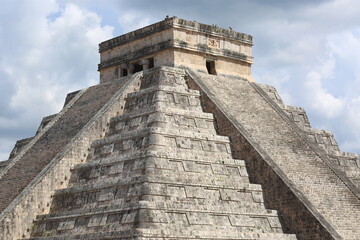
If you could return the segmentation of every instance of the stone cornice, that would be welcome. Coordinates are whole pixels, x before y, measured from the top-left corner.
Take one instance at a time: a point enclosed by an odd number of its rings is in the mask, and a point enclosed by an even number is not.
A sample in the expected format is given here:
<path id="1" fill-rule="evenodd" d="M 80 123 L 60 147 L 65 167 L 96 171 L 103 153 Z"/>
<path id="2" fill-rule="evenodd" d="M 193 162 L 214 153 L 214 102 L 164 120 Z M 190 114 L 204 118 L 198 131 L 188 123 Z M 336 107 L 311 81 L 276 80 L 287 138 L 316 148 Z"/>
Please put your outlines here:
<path id="1" fill-rule="evenodd" d="M 193 21 L 189 21 L 175 17 L 172 17 L 148 26 L 120 36 L 114 38 L 103 42 L 99 44 L 99 53 L 106 51 L 115 47 L 123 45 L 132 41 L 140 39 L 145 37 L 171 28 L 175 28 L 188 30 L 196 32 L 199 32 L 215 36 L 226 38 L 234 41 L 238 41 L 247 44 L 252 45 L 252 36 L 247 34 L 241 33 L 228 29 L 221 28 L 214 25 L 209 25 L 203 24 Z"/>
<path id="2" fill-rule="evenodd" d="M 99 71 L 109 67 L 116 66 L 126 62 L 128 62 L 141 57 L 148 55 L 173 47 L 173 42 L 171 41 L 165 41 L 154 45 L 148 46 L 138 50 L 139 51 L 129 53 L 121 56 L 112 58 L 99 64 L 98 65 L 98 69 Z"/>

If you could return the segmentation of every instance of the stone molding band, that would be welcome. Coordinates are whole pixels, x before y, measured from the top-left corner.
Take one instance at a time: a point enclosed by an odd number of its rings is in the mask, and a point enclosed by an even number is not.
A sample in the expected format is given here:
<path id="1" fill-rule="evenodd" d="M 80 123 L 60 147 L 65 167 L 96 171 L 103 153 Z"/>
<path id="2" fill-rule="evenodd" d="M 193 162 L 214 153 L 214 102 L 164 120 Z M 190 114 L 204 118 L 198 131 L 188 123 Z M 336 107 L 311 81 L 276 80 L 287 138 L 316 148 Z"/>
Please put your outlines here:
<path id="1" fill-rule="evenodd" d="M 247 34 L 237 32 L 229 29 L 229 30 L 218 27 L 215 25 L 211 25 L 201 24 L 197 22 L 193 21 L 189 21 L 175 17 L 167 18 L 163 21 L 159 22 L 137 30 L 103 42 L 99 44 L 99 51 L 100 53 L 108 50 L 145 37 L 171 28 L 178 28 L 185 29 L 197 32 L 201 32 L 215 36 L 219 36 L 238 41 L 248 44 L 253 45 L 252 36 Z"/>
<path id="2" fill-rule="evenodd" d="M 112 58 L 99 64 L 98 65 L 98 71 L 111 67 L 120 65 L 124 63 L 127 63 L 136 59 L 156 53 L 160 51 L 172 48 L 183 49 L 197 52 L 200 50 L 205 53 L 213 56 L 224 57 L 236 60 L 245 62 L 249 64 L 253 64 L 253 57 L 233 51 L 227 50 L 222 50 L 219 52 L 215 52 L 209 47 L 205 45 L 199 44 L 195 46 L 189 46 L 184 42 L 180 42 L 169 40 L 167 40 L 154 45 L 145 47 L 131 53 Z"/>

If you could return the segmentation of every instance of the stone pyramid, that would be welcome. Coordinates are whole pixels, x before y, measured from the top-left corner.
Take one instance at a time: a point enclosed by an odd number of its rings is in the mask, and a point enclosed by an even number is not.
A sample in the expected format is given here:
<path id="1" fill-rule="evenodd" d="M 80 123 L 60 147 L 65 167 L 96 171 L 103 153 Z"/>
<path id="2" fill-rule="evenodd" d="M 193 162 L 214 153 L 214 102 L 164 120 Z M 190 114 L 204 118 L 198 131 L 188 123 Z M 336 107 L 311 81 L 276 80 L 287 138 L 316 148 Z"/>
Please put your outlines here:
<path id="1" fill-rule="evenodd" d="M 104 42 L 100 44 L 100 84 L 68 95 L 63 109 L 57 114 L 45 117 L 34 137 L 18 141 L 8 160 L 0 165 L 0 239 L 102 239 L 360 239 L 360 193 L 360 158 L 355 154 L 341 153 L 331 132 L 311 128 L 305 112 L 302 108 L 285 105 L 273 87 L 254 83 L 251 74 L 252 36 L 174 17 Z"/>
<path id="2" fill-rule="evenodd" d="M 129 94 L 126 99 L 123 114 L 110 119 L 109 127 L 105 137 L 92 142 L 88 161 L 74 167 L 68 187 L 55 192 L 49 214 L 37 216 L 32 233 L 32 239 L 189 239 L 296 239 L 294 235 L 284 235 L 276 211 L 264 208 L 262 186 L 250 183 L 244 161 L 232 158 L 230 145 L 227 137 L 217 135 L 213 122 L 213 116 L 202 111 L 198 91 L 189 90 L 185 81 L 185 72 L 179 69 L 163 68 L 146 73 L 141 79 L 140 90 Z"/>

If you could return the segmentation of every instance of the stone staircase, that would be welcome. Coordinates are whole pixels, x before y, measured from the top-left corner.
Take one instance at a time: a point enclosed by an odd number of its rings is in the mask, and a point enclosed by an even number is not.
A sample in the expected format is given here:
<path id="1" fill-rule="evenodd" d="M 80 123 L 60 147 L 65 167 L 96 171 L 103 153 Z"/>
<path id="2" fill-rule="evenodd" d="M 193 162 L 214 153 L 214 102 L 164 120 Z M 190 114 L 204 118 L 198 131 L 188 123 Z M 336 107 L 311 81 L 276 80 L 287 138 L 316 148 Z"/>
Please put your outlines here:
<path id="1" fill-rule="evenodd" d="M 278 172 L 282 172 L 298 195 L 303 197 L 316 213 L 319 220 L 328 224 L 341 236 L 336 239 L 359 239 L 360 231 L 358 224 L 360 220 L 360 202 L 357 193 L 357 189 L 351 187 L 340 177 L 341 173 L 335 171 L 322 156 L 320 152 L 313 148 L 308 138 L 306 138 L 289 123 L 260 92 L 256 84 L 234 78 L 215 76 L 192 72 L 191 76 L 202 89 L 207 96 L 213 97 L 221 107 L 223 111 L 233 118 L 251 142 L 256 143 L 258 149 L 267 153 L 268 157 L 275 163 Z M 306 120 L 306 114 L 304 120 L 299 120 L 305 127 L 310 127 Z"/>
<path id="2" fill-rule="evenodd" d="M 281 99 L 275 88 L 271 86 L 263 84 L 256 84 L 260 86 L 268 95 L 289 117 L 304 133 L 308 138 L 309 141 L 315 144 L 320 147 L 324 150 L 331 161 L 336 164 L 357 187 L 360 188 L 360 158 L 358 154 L 354 153 L 342 152 L 339 148 L 332 132 L 325 130 L 320 130 L 312 128 L 308 119 L 305 111 L 303 108 L 285 105 Z"/>
<path id="3" fill-rule="evenodd" d="M 73 167 L 69 185 L 54 194 L 49 214 L 39 215 L 34 223 L 30 239 L 199 239 L 296 239 L 295 235 L 284 234 L 277 212 L 265 208 L 262 189 L 260 185 L 250 183 L 244 161 L 233 159 L 228 137 L 217 135 L 212 114 L 202 112 L 198 91 L 189 90 L 185 81 L 185 71 L 177 69 L 164 67 L 144 73 L 140 91 L 128 94 L 123 114 L 110 119 L 105 137 L 99 139 L 93 142 L 86 162 Z"/>

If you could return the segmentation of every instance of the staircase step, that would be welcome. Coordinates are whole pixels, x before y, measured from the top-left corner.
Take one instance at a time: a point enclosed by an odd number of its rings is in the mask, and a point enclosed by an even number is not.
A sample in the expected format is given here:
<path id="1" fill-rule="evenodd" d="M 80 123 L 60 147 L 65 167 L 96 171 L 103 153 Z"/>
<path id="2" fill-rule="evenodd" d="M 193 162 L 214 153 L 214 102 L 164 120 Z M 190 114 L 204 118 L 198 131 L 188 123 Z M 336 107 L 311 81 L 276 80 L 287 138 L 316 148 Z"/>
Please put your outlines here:
<path id="1" fill-rule="evenodd" d="M 148 236 L 144 236 L 139 232 L 146 232 L 141 230 L 133 231 L 128 230 L 126 231 L 117 231 L 102 233 L 96 233 L 77 235 L 67 236 L 41 237 L 22 239 L 25 240 L 88 240 L 113 240 L 117 239 L 132 240 L 163 240 L 164 238 L 169 239 L 177 240 L 181 239 L 185 240 L 192 239 L 223 240 L 295 240 L 297 239 L 295 235 L 286 234 L 278 233 L 253 233 L 249 232 L 241 233 L 237 233 L 236 236 L 231 236 L 225 231 L 221 231 L 226 237 L 220 236 L 210 236 L 203 237 L 199 234 L 191 236 L 182 236 L 162 235 L 161 232 L 154 236 L 152 233 L 148 233 Z M 217 235 L 220 235 L 221 232 L 217 230 L 220 233 Z"/>

